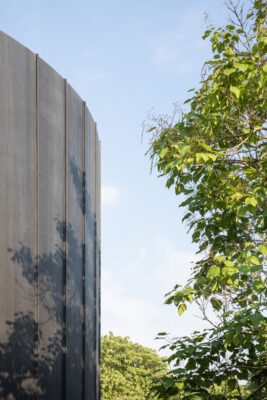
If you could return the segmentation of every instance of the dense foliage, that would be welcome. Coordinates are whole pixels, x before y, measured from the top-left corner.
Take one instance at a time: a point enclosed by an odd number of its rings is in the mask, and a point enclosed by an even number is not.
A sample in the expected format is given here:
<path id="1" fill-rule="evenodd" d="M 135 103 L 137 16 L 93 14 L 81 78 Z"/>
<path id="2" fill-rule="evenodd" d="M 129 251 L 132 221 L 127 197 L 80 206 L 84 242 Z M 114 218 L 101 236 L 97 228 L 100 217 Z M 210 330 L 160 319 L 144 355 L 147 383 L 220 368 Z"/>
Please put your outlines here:
<path id="1" fill-rule="evenodd" d="M 101 344 L 101 384 L 102 400 L 152 400 L 156 398 L 151 392 L 154 382 L 166 375 L 167 371 L 167 364 L 162 358 L 158 356 L 154 350 L 142 346 L 138 344 L 133 343 L 127 338 L 116 336 L 110 334 L 102 337 Z"/>
<path id="2" fill-rule="evenodd" d="M 149 129 L 153 136 L 151 150 L 153 159 L 161 175 L 167 176 L 167 187 L 175 186 L 176 195 L 182 195 L 181 207 L 186 209 L 184 217 L 192 234 L 192 239 L 199 247 L 200 260 L 194 266 L 191 278 L 184 287 L 177 285 L 167 297 L 166 303 L 176 305 L 181 316 L 191 302 L 197 303 L 204 319 L 211 325 L 203 331 L 193 333 L 190 337 L 175 338 L 168 346 L 172 353 L 170 360 L 174 368 L 172 374 L 162 383 L 160 398 L 169 398 L 170 393 L 179 392 L 182 399 L 223 399 L 267 399 L 267 288 L 266 284 L 267 266 L 267 62 L 267 0 L 255 0 L 244 4 L 251 9 L 228 3 L 232 16 L 226 26 L 219 28 L 210 28 L 203 37 L 211 42 L 213 58 L 205 64 L 202 80 L 199 89 L 190 91 L 192 96 L 187 102 L 188 111 L 180 114 L 177 121 L 164 126 L 160 124 Z"/>

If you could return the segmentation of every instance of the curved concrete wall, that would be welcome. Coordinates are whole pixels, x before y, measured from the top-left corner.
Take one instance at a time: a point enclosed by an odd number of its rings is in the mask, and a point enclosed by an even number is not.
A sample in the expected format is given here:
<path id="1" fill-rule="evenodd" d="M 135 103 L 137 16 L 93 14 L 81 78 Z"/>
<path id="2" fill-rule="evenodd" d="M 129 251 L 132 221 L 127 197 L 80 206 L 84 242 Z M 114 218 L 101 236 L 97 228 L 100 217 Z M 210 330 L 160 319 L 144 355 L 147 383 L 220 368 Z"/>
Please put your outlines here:
<path id="1" fill-rule="evenodd" d="M 0 399 L 94 400 L 99 398 L 100 270 L 100 148 L 95 123 L 85 104 L 67 82 L 39 57 L 0 31 Z"/>

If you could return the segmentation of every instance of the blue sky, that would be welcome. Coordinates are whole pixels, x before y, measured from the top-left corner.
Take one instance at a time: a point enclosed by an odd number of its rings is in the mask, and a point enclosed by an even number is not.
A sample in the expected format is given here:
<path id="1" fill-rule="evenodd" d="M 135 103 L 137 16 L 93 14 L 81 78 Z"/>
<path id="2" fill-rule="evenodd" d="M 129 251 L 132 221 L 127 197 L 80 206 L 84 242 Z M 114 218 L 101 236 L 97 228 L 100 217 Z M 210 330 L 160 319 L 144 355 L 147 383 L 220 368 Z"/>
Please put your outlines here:
<path id="1" fill-rule="evenodd" d="M 222 0 L 104 0 L 100 1 L 80 0 L 11 0 L 1 2 L 0 29 L 36 52 L 70 82 L 77 91 L 86 101 L 97 123 L 102 145 L 102 332 L 112 331 L 116 334 L 130 336 L 134 341 L 157 348 L 159 344 L 153 340 L 158 331 L 167 331 L 177 335 L 187 334 L 203 325 L 201 320 L 194 317 L 195 309 L 190 310 L 188 314 L 180 318 L 173 307 L 163 305 L 165 293 L 173 288 L 175 283 L 183 283 L 190 272 L 195 250 L 185 228 L 181 223 L 182 212 L 178 207 L 178 201 L 173 192 L 165 189 L 164 179 L 158 179 L 155 171 L 150 175 L 150 161 L 145 155 L 148 145 L 147 137 L 141 142 L 142 124 L 151 108 L 157 113 L 171 113 L 175 102 L 183 102 L 187 97 L 186 91 L 199 83 L 202 64 L 210 55 L 209 45 L 201 39 L 205 26 L 205 12 L 215 25 L 225 22 L 228 13 Z"/>

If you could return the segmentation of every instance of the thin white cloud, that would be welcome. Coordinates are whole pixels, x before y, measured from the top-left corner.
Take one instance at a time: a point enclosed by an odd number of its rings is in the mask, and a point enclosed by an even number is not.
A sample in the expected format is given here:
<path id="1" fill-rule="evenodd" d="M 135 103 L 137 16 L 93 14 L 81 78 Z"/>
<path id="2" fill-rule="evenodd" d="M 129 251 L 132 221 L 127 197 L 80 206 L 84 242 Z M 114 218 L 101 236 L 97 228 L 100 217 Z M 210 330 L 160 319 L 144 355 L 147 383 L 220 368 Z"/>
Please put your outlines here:
<path id="1" fill-rule="evenodd" d="M 111 331 L 115 334 L 122 336 L 129 336 L 133 341 L 152 347 L 156 347 L 154 341 L 155 334 L 154 325 L 155 316 L 157 315 L 157 304 L 155 304 L 139 294 L 136 294 L 124 285 L 120 283 L 110 274 L 104 271 L 102 274 L 102 334 L 105 334 Z"/>
<path id="2" fill-rule="evenodd" d="M 71 83 L 76 89 L 79 94 L 84 98 L 90 99 L 89 93 L 90 94 L 93 87 L 95 88 L 104 83 L 110 78 L 105 71 L 99 68 L 91 68 L 81 68 L 74 71 Z"/>
<path id="3" fill-rule="evenodd" d="M 187 74 L 192 74 L 195 69 L 196 64 L 202 64 L 206 58 L 209 51 L 209 47 L 208 43 L 202 40 L 202 35 L 205 29 L 203 24 L 204 16 L 198 11 L 195 13 L 191 12 L 180 15 L 177 24 L 177 28 L 169 31 L 155 38 L 152 60 L 157 65 L 166 69 L 175 71 L 181 75 Z"/>
<path id="4" fill-rule="evenodd" d="M 199 314 L 196 306 L 192 306 L 183 316 L 179 318 L 175 307 L 164 305 L 164 295 L 172 289 L 176 283 L 184 284 L 190 275 L 192 264 L 196 259 L 194 253 L 180 251 L 176 245 L 163 237 L 159 236 L 150 238 L 149 242 L 142 247 L 136 249 L 136 255 L 133 259 L 125 263 L 125 268 L 122 273 L 119 265 L 114 265 L 112 259 L 107 259 L 103 265 L 102 284 L 102 334 L 112 331 L 117 335 L 128 336 L 133 340 L 145 345 L 158 349 L 163 343 L 153 340 L 159 331 L 166 331 L 175 336 L 187 335 L 198 329 L 202 329 L 205 324 L 194 315 Z"/>
<path id="5" fill-rule="evenodd" d="M 197 259 L 196 255 L 192 252 L 188 252 L 179 250 L 176 245 L 167 239 L 158 235 L 155 240 L 158 250 L 161 254 L 161 262 L 163 267 L 158 269 L 157 275 L 155 277 L 159 282 L 163 290 L 169 291 L 176 284 L 184 285 L 190 276 L 191 274 L 192 268 Z"/>
<path id="6" fill-rule="evenodd" d="M 143 268 L 144 263 L 145 259 L 146 252 L 144 247 L 140 247 L 136 253 L 136 256 L 134 260 L 127 265 L 123 271 L 124 274 L 128 274 L 132 272 L 136 272 L 138 269 L 139 268 Z"/>
<path id="7" fill-rule="evenodd" d="M 96 83 L 96 82 L 108 80 L 109 78 L 106 72 L 101 69 L 93 68 L 87 68 L 89 69 L 84 68 L 86 69 L 82 69 L 77 73 L 79 73 L 79 77 L 84 83 L 85 84 L 89 84 Z"/>
<path id="8" fill-rule="evenodd" d="M 179 43 L 182 39 L 183 38 L 179 33 L 174 31 L 175 32 L 168 33 L 162 37 L 158 39 L 158 42 L 154 49 L 154 59 L 155 63 L 162 65 L 173 65 L 177 60 L 179 53 Z"/>
<path id="9" fill-rule="evenodd" d="M 119 203 L 120 193 L 119 188 L 113 185 L 102 185 L 101 192 L 101 202 L 103 207 L 113 205 L 115 205 Z"/>

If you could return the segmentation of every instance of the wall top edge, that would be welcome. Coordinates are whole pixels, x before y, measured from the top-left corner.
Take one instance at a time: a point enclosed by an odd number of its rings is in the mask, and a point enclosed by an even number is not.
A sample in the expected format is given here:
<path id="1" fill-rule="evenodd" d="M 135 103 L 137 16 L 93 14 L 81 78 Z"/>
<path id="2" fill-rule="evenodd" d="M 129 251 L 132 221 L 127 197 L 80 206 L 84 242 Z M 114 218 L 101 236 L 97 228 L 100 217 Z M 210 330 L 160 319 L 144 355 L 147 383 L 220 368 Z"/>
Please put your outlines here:
<path id="1" fill-rule="evenodd" d="M 33 57 L 37 57 L 37 55 L 41 63 L 42 63 L 48 68 L 63 81 L 66 81 L 67 85 L 67 86 L 80 100 L 80 101 L 85 103 L 86 107 L 87 110 L 90 116 L 93 120 L 95 122 L 85 100 L 81 98 L 81 97 L 72 85 L 70 85 L 68 81 L 63 77 L 49 64 L 44 60 L 36 53 L 32 51 L 26 46 L 22 44 L 12 37 L 4 32 L 0 30 L 0 41 L 5 40 L 9 42 L 11 46 L 13 45 L 19 47 L 29 54 L 29 56 Z"/>
<path id="2" fill-rule="evenodd" d="M 21 46 L 19 47 L 24 48 L 24 50 L 32 54 L 33 55 L 35 55 L 35 53 L 33 52 L 28 48 L 24 45 L 19 42 L 15 39 L 1 30 L 0 31 L 0 39 L 7 39 L 9 40 L 18 46 Z"/>

